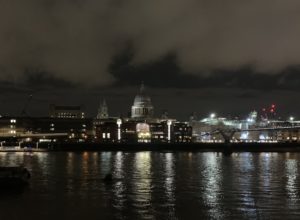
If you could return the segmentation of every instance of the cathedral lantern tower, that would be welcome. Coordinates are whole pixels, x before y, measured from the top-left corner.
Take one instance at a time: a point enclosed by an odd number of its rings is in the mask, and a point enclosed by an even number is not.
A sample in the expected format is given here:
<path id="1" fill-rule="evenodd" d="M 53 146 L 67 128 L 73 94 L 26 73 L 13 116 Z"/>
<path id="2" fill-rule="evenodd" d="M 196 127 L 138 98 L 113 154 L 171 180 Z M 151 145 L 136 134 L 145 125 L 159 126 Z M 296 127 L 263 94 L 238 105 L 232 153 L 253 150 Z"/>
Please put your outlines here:
<path id="1" fill-rule="evenodd" d="M 139 93 L 135 96 L 134 103 L 131 109 L 131 118 L 136 119 L 145 119 L 152 118 L 153 116 L 154 110 L 153 106 L 151 102 L 151 98 L 145 93 L 145 87 L 143 83 L 142 84 Z"/>

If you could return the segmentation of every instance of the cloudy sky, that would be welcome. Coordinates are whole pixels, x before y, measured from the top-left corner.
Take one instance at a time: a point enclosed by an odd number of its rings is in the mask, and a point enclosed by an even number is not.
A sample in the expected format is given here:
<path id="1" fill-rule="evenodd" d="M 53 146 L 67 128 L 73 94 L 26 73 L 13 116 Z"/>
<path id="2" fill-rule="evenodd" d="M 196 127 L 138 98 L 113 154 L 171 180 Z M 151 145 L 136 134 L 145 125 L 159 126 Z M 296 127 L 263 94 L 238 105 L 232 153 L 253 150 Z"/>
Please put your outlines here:
<path id="1" fill-rule="evenodd" d="M 101 99 L 106 98 L 112 115 L 127 114 L 140 83 L 144 80 L 158 116 L 164 109 L 168 109 L 170 115 L 184 120 L 193 110 L 203 117 L 213 111 L 225 116 L 245 116 L 251 110 L 258 110 L 273 103 L 277 104 L 279 114 L 285 117 L 291 114 L 299 116 L 300 74 L 300 0 L 294 0 L 172 0 L 155 0 L 149 1 L 129 0 L 0 0 L 0 96 L 0 114 L 19 114 L 28 96 L 33 93 L 33 98 L 27 112 L 32 115 L 47 115 L 49 103 L 65 104 L 85 104 L 88 114 L 93 117 Z"/>

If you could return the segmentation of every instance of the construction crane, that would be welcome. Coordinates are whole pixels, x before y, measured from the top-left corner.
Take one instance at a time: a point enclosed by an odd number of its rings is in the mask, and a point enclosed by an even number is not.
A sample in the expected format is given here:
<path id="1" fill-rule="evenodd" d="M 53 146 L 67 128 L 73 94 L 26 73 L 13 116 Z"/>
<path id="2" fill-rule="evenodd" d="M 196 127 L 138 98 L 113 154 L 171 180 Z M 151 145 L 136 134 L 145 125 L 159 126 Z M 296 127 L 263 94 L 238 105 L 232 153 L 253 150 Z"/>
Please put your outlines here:
<path id="1" fill-rule="evenodd" d="M 28 106 L 30 103 L 33 97 L 33 96 L 34 95 L 30 94 L 27 99 L 21 112 L 21 116 L 28 116 L 27 111 L 26 111 Z"/>

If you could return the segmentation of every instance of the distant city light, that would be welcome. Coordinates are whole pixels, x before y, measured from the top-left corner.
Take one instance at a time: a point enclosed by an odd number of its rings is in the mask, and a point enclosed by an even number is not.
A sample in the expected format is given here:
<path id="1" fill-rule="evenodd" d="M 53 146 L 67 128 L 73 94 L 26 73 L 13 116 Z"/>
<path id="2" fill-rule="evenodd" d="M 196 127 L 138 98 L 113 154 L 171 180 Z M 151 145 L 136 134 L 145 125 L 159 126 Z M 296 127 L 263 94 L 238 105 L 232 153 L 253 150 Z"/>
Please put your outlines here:
<path id="1" fill-rule="evenodd" d="M 253 118 L 249 118 L 248 117 L 247 122 L 254 122 L 254 119 Z"/>

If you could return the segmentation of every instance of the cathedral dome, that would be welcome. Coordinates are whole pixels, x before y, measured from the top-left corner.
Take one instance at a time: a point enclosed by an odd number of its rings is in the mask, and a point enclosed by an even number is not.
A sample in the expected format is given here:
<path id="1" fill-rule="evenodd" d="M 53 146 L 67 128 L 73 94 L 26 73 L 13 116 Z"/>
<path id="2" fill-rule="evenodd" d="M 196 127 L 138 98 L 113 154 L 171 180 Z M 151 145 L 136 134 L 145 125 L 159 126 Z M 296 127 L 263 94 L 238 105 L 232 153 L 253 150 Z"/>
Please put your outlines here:
<path id="1" fill-rule="evenodd" d="M 135 96 L 134 103 L 133 105 L 136 106 L 152 106 L 151 102 L 151 98 L 146 94 L 145 94 L 144 90 L 145 90 L 143 83 L 140 90 L 140 93 Z"/>
<path id="2" fill-rule="evenodd" d="M 136 95 L 134 101 L 131 114 L 133 118 L 148 118 L 152 116 L 153 114 L 153 107 L 152 105 L 150 96 L 148 96 L 145 92 L 145 87 L 142 83 L 139 94 Z"/>

